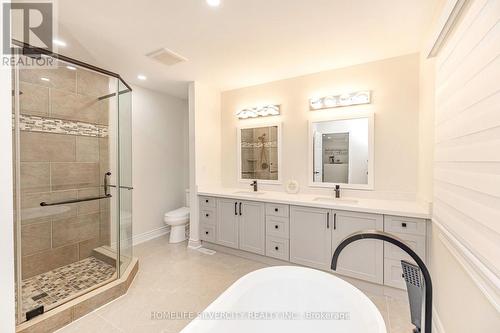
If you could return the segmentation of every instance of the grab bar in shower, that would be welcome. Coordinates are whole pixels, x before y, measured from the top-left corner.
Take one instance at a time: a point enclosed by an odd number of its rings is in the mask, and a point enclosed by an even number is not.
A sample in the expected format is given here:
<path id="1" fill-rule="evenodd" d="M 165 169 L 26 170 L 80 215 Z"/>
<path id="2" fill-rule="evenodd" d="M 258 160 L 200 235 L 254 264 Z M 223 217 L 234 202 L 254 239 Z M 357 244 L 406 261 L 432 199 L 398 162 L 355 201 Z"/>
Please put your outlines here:
<path id="1" fill-rule="evenodd" d="M 52 203 L 42 202 L 41 201 L 40 206 L 44 207 L 49 206 L 54 206 L 59 205 L 76 203 L 89 201 L 93 201 L 103 199 L 111 198 L 113 196 L 110 194 L 108 194 L 104 196 L 92 197 L 87 198 L 70 200 L 57 202 Z"/>

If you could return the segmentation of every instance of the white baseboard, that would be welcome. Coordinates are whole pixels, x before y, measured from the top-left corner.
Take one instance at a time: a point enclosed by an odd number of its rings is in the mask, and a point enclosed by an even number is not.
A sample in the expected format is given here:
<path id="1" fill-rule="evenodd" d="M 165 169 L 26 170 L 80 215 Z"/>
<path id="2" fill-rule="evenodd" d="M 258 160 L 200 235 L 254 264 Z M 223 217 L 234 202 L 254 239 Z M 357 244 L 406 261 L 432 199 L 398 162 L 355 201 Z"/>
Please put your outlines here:
<path id="1" fill-rule="evenodd" d="M 135 235 L 133 236 L 132 241 L 134 246 L 162 236 L 167 234 L 171 231 L 170 230 L 169 226 L 166 225 L 161 227 L 141 234 Z"/>
<path id="2" fill-rule="evenodd" d="M 433 332 L 436 333 L 446 333 L 444 329 L 444 327 L 434 306 L 432 313 L 432 320 Z"/>

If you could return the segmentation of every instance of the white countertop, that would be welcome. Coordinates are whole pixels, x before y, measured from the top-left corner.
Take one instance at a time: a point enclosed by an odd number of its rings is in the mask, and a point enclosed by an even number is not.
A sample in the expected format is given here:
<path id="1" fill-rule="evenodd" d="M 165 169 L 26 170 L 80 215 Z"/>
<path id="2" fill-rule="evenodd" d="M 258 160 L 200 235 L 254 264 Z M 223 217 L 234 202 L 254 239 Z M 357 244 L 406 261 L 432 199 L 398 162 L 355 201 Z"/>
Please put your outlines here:
<path id="1" fill-rule="evenodd" d="M 235 188 L 203 188 L 198 191 L 198 195 L 217 197 L 233 198 L 243 200 L 255 201 L 312 207 L 350 211 L 382 214 L 429 219 L 431 218 L 429 207 L 422 203 L 416 201 L 400 200 L 388 200 L 347 197 L 342 197 L 341 200 L 318 201 L 314 198 L 324 198 L 328 200 L 329 197 L 323 195 L 307 194 L 289 194 L 284 192 L 268 191 L 260 191 L 255 194 L 253 192 Z M 346 200 L 354 200 L 357 202 L 350 202 Z"/>

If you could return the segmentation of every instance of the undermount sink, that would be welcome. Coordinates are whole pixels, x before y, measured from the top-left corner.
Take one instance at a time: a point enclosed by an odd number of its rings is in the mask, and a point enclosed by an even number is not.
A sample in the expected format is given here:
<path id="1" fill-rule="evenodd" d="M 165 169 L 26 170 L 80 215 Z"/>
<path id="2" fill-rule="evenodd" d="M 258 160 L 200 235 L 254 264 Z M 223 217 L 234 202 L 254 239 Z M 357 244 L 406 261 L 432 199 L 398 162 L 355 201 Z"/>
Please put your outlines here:
<path id="1" fill-rule="evenodd" d="M 233 192 L 233 194 L 242 195 L 261 195 L 265 193 L 266 192 L 261 192 L 257 191 L 257 192 L 252 191 L 248 191 L 242 190 L 243 191 L 239 191 Z"/>
<path id="2" fill-rule="evenodd" d="M 336 203 L 343 204 L 357 204 L 359 200 L 343 198 L 324 197 L 316 197 L 312 200 L 315 201 L 319 201 Z"/>

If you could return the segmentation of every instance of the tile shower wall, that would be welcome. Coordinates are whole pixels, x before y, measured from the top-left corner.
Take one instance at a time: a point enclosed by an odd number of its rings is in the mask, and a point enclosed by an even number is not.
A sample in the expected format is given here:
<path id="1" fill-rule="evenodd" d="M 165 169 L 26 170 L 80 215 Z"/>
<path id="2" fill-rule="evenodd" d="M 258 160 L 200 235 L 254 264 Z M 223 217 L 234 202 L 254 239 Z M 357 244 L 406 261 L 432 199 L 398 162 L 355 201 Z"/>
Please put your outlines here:
<path id="1" fill-rule="evenodd" d="M 86 258 L 91 255 L 94 248 L 110 244 L 110 224 L 109 199 L 41 208 L 40 203 L 84 198 L 100 195 L 103 191 L 101 185 L 104 172 L 109 169 L 107 128 L 110 99 L 98 100 L 98 97 L 109 94 L 111 79 L 102 75 L 81 69 L 71 70 L 62 65 L 56 69 L 24 69 L 20 71 L 20 113 L 21 223 L 22 263 L 22 278 L 25 279 Z M 41 81 L 42 76 L 51 81 Z"/>

